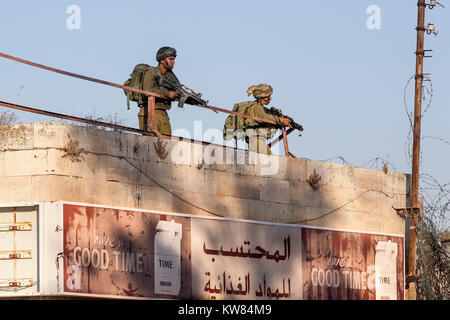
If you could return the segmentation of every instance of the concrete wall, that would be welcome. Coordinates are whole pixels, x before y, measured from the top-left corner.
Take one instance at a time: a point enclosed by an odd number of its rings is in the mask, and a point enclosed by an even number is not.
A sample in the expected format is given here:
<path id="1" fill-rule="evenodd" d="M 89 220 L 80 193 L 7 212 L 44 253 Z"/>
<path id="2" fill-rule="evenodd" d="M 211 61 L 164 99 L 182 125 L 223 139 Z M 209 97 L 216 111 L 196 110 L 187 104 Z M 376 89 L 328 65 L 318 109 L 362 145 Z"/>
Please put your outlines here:
<path id="1" fill-rule="evenodd" d="M 259 156 L 251 152 L 239 151 L 237 155 L 235 149 L 168 140 L 100 129 L 51 122 L 8 126 L 0 126 L 0 203 L 12 203 L 26 201 L 46 201 L 63 200 L 125 207 L 151 209 L 191 214 L 223 216 L 283 223 L 292 223 L 375 232 L 404 234 L 404 222 L 391 207 L 406 207 L 409 178 L 406 174 L 365 169 L 332 163 L 274 156 Z M 315 172 L 320 178 L 317 191 L 313 189 L 307 181 Z M 230 163 L 217 163 L 221 152 Z M 183 155 L 184 162 L 176 164 L 181 160 L 177 156 Z M 229 161 L 234 155 L 238 164 Z M 211 157 L 216 157 L 216 163 L 211 163 Z"/>

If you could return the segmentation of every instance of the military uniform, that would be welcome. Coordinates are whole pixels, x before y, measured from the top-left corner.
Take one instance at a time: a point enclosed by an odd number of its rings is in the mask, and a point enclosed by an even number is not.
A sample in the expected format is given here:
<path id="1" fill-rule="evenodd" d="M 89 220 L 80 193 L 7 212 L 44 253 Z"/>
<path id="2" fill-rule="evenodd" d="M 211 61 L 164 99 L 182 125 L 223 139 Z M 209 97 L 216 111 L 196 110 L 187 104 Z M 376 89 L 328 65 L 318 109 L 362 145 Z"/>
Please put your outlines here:
<path id="1" fill-rule="evenodd" d="M 169 70 L 163 75 L 159 67 L 151 67 L 144 73 L 142 87 L 143 91 L 148 91 L 160 94 L 168 98 L 166 99 L 155 97 L 155 129 L 162 134 L 167 135 L 171 135 L 171 130 L 170 121 L 167 112 L 171 107 L 170 90 L 160 84 L 164 78 L 177 85 L 180 85 L 180 82 L 173 72 Z M 141 108 L 138 114 L 140 129 L 143 130 L 148 130 L 147 126 L 148 118 L 148 103 L 147 101 L 140 105 Z M 171 56 L 175 58 L 177 54 L 175 49 L 170 47 L 161 47 L 157 52 L 156 59 L 159 63 L 166 58 Z"/>
<path id="2" fill-rule="evenodd" d="M 266 154 L 271 155 L 271 151 L 267 143 L 267 139 L 272 139 L 277 129 L 268 123 L 262 122 L 253 119 L 245 118 L 246 131 L 246 141 L 249 145 L 249 150 L 252 151 Z M 265 119 L 272 121 L 276 123 L 281 123 L 281 119 L 279 117 L 266 113 L 262 104 L 256 101 L 251 102 L 245 113 L 249 115 Z"/>
<path id="3" fill-rule="evenodd" d="M 155 97 L 155 129 L 165 135 L 171 135 L 170 119 L 166 111 L 171 109 L 171 102 L 169 95 L 170 90 L 159 84 L 162 77 L 166 77 L 172 81 L 178 84 L 180 83 L 178 79 L 172 71 L 168 71 L 165 75 L 162 75 L 158 67 L 150 67 L 150 69 L 145 72 L 143 80 L 143 90 L 160 94 L 168 97 L 165 99 Z M 147 103 L 144 103 L 141 108 L 138 114 L 140 129 L 143 130 L 147 130 L 147 126 L 148 112 Z"/>
<path id="4" fill-rule="evenodd" d="M 260 153 L 271 155 L 271 150 L 267 144 L 267 140 L 272 138 L 277 130 L 273 125 L 252 119 L 246 118 L 245 123 L 246 141 L 249 145 L 249 150 Z M 260 84 L 249 87 L 247 91 L 248 95 L 253 95 L 257 100 L 253 102 L 249 102 L 249 106 L 245 110 L 245 114 L 269 120 L 281 125 L 282 118 L 266 113 L 263 105 L 260 101 L 262 99 L 270 97 L 273 92 L 272 86 L 265 84 Z"/>

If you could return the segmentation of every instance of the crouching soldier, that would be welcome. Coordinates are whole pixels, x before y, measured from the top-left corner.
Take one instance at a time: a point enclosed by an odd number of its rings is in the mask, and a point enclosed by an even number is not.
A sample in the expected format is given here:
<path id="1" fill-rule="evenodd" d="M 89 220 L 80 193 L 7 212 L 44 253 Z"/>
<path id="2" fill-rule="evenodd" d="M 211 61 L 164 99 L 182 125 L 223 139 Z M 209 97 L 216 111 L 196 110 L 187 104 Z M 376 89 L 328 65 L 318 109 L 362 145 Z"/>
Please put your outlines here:
<path id="1" fill-rule="evenodd" d="M 263 122 L 247 118 L 244 120 L 245 124 L 245 131 L 246 135 L 245 139 L 248 144 L 249 151 L 252 151 L 271 155 L 271 151 L 267 143 L 267 140 L 272 138 L 279 127 L 284 126 L 290 126 L 290 120 L 286 118 L 276 116 L 265 112 L 264 107 L 271 102 L 273 90 L 271 86 L 266 84 L 261 84 L 257 85 L 254 85 L 248 88 L 247 92 L 248 96 L 253 95 L 256 101 L 248 102 L 248 106 L 243 113 L 253 116 L 269 120 L 275 122 L 278 126 Z"/>

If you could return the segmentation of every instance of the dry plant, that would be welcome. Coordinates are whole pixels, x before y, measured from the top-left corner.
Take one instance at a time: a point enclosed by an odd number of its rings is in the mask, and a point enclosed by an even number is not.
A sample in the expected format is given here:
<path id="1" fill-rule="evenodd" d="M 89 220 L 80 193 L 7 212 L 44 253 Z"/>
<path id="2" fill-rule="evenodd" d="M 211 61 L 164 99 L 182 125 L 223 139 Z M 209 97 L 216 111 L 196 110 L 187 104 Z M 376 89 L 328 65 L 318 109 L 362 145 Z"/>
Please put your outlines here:
<path id="1" fill-rule="evenodd" d="M 162 139 L 158 138 L 154 145 L 155 150 L 159 158 L 163 160 L 167 157 L 168 153 L 168 151 L 166 147 L 167 146 L 167 142 L 163 142 Z"/>
<path id="2" fill-rule="evenodd" d="M 64 158 L 68 158 L 73 162 L 80 162 L 84 159 L 83 154 L 87 154 L 88 153 L 84 149 L 79 147 L 79 141 L 77 140 L 72 140 L 72 139 L 68 133 L 68 138 L 69 140 L 65 146 L 64 145 L 63 151 L 66 153 L 61 157 Z"/>
<path id="3" fill-rule="evenodd" d="M 16 124 L 18 120 L 18 118 L 13 111 L 5 111 L 0 113 L 0 126 L 3 125 L 7 125 Z"/>
<path id="4" fill-rule="evenodd" d="M 321 180 L 321 176 L 318 174 L 317 173 L 315 169 L 313 172 L 306 181 L 311 187 L 314 191 L 317 191 L 319 188 L 320 187 L 319 182 Z"/>

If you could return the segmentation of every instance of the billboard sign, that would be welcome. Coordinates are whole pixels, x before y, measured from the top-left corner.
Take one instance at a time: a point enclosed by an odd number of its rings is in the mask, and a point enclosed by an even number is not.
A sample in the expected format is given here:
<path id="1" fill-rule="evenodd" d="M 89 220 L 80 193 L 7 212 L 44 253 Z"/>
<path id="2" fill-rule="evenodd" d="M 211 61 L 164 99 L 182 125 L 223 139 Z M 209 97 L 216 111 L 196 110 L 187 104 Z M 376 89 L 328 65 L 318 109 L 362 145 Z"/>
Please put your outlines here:
<path id="1" fill-rule="evenodd" d="M 64 293 L 74 293 L 152 298 L 164 298 L 187 299 L 191 298 L 190 281 L 186 281 L 183 286 L 181 279 L 190 277 L 190 218 L 135 211 L 80 205 L 64 204 L 63 212 L 64 234 L 63 244 L 65 261 L 64 268 Z"/>
<path id="2" fill-rule="evenodd" d="M 218 220 L 192 219 L 192 243 L 191 247 L 193 264 L 196 267 L 192 269 L 192 282 L 193 298 L 198 299 L 225 299 L 229 300 L 240 299 L 283 299 L 296 300 L 301 299 L 301 252 L 300 241 L 301 229 L 293 227 Z"/>
<path id="3" fill-rule="evenodd" d="M 236 300 L 246 299 L 257 300 L 338 300 L 404 299 L 404 236 L 393 235 L 223 218 L 213 218 L 181 214 L 136 210 L 70 203 L 63 203 L 64 294 L 142 298 Z"/>
<path id="4" fill-rule="evenodd" d="M 309 228 L 302 227 L 302 254 L 303 298 L 309 300 L 374 300 L 400 300 L 404 298 L 404 244 L 403 237 L 376 234 Z"/>

